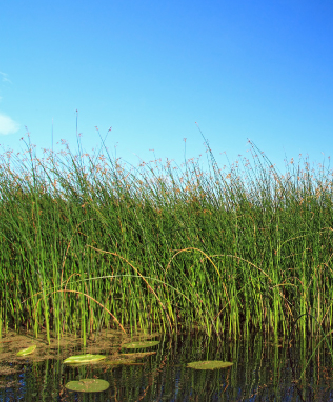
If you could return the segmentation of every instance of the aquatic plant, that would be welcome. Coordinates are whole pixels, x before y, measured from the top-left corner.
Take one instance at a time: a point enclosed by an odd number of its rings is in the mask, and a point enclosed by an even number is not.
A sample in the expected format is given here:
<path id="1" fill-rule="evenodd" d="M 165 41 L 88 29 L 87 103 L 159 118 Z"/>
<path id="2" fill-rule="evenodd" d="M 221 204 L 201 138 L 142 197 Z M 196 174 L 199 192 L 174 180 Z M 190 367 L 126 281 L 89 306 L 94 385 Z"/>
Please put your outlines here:
<path id="1" fill-rule="evenodd" d="M 250 142 L 253 159 L 259 163 L 253 167 L 245 158 L 246 175 L 239 175 L 239 162 L 231 166 L 228 173 L 217 165 L 207 141 L 207 152 L 211 166 L 210 172 L 201 172 L 198 160 L 186 161 L 184 170 L 168 161 L 163 167 L 158 159 L 129 169 L 108 154 L 73 156 L 68 147 L 58 155 L 50 153 L 46 160 L 36 158 L 29 138 L 26 154 L 19 156 L 7 151 L 2 157 L 0 169 L 0 336 L 11 327 L 18 332 L 23 327 L 36 333 L 45 328 L 48 337 L 81 332 L 83 339 L 103 327 L 118 326 L 125 332 L 134 332 L 139 328 L 174 333 L 180 326 L 197 327 L 212 335 L 234 337 L 254 330 L 268 333 L 288 335 L 292 324 L 299 315 L 305 316 L 297 322 L 298 333 L 303 336 L 317 333 L 319 326 L 327 329 L 332 327 L 333 274 L 330 261 L 333 254 L 332 237 L 332 172 L 322 167 L 318 178 L 307 161 L 303 171 L 291 161 L 292 171 L 283 176 L 277 174 L 272 163 Z M 305 312 L 315 316 L 317 321 L 307 319 Z"/>
<path id="2" fill-rule="evenodd" d="M 19 350 L 19 352 L 17 352 L 16 356 L 20 357 L 24 357 L 28 355 L 30 355 L 35 351 L 36 347 L 36 345 L 30 345 L 32 346 Z"/>
<path id="3" fill-rule="evenodd" d="M 69 364 L 84 363 L 91 363 L 98 362 L 107 358 L 106 357 L 105 355 L 98 355 L 86 354 L 84 355 L 72 356 L 68 358 L 63 362 Z"/>
<path id="4" fill-rule="evenodd" d="M 215 360 L 217 361 L 203 361 L 191 362 L 187 364 L 187 367 L 190 367 L 196 369 L 209 369 L 209 370 L 222 368 L 226 368 L 232 366 L 233 363 L 231 362 L 227 362 L 221 361 Z"/>
<path id="5" fill-rule="evenodd" d="M 155 346 L 160 342 L 158 341 L 135 341 L 137 342 L 132 342 L 121 345 L 126 348 L 145 348 Z"/>
<path id="6" fill-rule="evenodd" d="M 109 388 L 110 385 L 108 381 L 103 380 L 99 379 L 81 379 L 83 380 L 75 381 L 71 381 L 66 384 L 66 388 L 72 391 L 86 393 L 97 393 L 102 392 Z"/>

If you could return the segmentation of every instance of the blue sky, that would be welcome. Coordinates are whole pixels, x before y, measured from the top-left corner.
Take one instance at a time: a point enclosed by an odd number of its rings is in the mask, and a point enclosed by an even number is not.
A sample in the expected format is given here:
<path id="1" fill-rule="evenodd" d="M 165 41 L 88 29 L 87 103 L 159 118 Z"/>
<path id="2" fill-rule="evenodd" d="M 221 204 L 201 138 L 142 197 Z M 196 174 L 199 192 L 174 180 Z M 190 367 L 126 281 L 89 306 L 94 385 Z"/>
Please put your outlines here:
<path id="1" fill-rule="evenodd" d="M 284 174 L 286 157 L 298 163 L 299 153 L 311 163 L 329 163 L 333 142 L 333 1 L 284 0 L 185 1 L 127 1 L 56 1 L 2 1 L 0 19 L 0 139 L 1 149 L 19 151 L 26 148 L 20 138 L 25 136 L 27 126 L 38 156 L 43 157 L 42 149 L 52 147 L 52 120 L 54 152 L 64 148 L 60 139 L 66 139 L 73 153 L 77 152 L 76 117 L 84 151 L 93 155 L 92 148 L 99 149 L 101 145 L 95 126 L 103 138 L 111 127 L 106 143 L 110 153 L 137 166 L 142 159 L 146 162 L 155 158 L 173 159 L 179 164 L 184 163 L 186 138 L 186 158 L 205 156 L 206 148 L 195 121 L 208 140 L 219 167 L 228 164 L 225 153 L 231 163 L 241 159 L 236 155 L 242 155 L 254 163 L 249 150 L 248 138 L 254 142 Z"/>

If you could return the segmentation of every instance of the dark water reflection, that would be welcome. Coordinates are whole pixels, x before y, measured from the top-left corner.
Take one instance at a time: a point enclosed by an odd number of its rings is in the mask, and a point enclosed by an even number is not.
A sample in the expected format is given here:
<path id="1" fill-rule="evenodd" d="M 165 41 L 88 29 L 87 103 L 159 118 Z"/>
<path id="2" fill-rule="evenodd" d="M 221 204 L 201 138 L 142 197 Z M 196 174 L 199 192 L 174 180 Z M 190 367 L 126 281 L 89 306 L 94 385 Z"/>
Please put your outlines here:
<path id="1" fill-rule="evenodd" d="M 25 363 L 14 367 L 21 372 L 1 377 L 0 400 L 6 402 L 19 401 L 161 401 L 308 401 L 333 401 L 333 382 L 332 361 L 324 342 L 315 350 L 320 339 L 309 338 L 300 342 L 293 342 L 289 349 L 287 342 L 268 340 L 258 335 L 250 339 L 233 342 L 226 340 L 219 344 L 215 340 L 199 334 L 177 336 L 173 338 L 161 337 L 159 345 L 150 349 L 156 351 L 156 355 L 147 357 L 138 365 L 110 367 L 94 365 L 75 367 L 64 366 L 61 354 L 59 360 L 51 359 L 41 362 L 29 362 L 28 357 Z M 81 394 L 69 392 L 65 387 L 66 382 L 80 378 L 97 378 L 107 380 L 111 385 L 109 389 L 99 394 Z M 198 370 L 187 367 L 187 363 L 200 360 L 220 360 L 234 362 L 230 368 L 210 370 Z M 304 376 L 300 378 L 308 363 Z M 310 358 L 315 349 L 314 355 Z"/>

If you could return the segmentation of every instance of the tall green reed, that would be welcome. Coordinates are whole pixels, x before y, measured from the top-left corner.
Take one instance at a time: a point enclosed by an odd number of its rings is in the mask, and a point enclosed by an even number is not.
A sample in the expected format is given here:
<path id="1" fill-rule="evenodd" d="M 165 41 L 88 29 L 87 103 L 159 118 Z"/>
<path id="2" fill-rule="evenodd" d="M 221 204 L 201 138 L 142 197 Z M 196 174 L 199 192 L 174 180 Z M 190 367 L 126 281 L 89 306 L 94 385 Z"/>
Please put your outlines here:
<path id="1" fill-rule="evenodd" d="M 332 305 L 332 209 L 330 172 L 317 178 L 306 161 L 304 170 L 296 169 L 291 160 L 292 172 L 280 177 L 271 162 L 250 142 L 253 159 L 258 162 L 254 167 L 245 159 L 246 174 L 240 175 L 238 161 L 226 172 L 218 167 L 207 141 L 207 153 L 211 166 L 209 174 L 200 170 L 199 159 L 186 161 L 186 171 L 168 161 L 164 167 L 159 159 L 128 169 L 108 154 L 91 157 L 86 154 L 72 155 L 68 147 L 59 155 L 49 154 L 46 160 L 36 159 L 29 138 L 25 159 L 6 152 L 0 167 L 1 192 L 0 213 L 0 294 L 1 333 L 12 326 L 19 332 L 23 325 L 37 334 L 44 327 L 48 338 L 68 332 L 81 333 L 84 340 L 103 326 L 119 326 L 132 332 L 140 328 L 173 332 L 180 326 L 199 326 L 210 335 L 214 333 L 230 337 L 256 330 L 268 333 L 289 335 L 291 323 L 300 315 L 312 314 L 324 328 L 330 328 L 333 316 Z M 319 329 L 316 321 L 304 319 L 297 324 L 303 336 L 316 333 Z"/>

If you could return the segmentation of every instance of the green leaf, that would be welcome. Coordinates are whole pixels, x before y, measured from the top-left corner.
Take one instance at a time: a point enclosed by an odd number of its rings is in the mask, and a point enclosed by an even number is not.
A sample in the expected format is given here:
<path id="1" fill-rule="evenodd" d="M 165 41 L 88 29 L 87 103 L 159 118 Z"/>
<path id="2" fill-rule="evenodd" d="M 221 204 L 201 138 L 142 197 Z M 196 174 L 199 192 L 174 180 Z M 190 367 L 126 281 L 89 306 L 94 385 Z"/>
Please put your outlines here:
<path id="1" fill-rule="evenodd" d="M 84 380 L 76 381 L 71 381 L 66 384 L 65 387 L 70 390 L 78 392 L 89 393 L 93 393 L 102 392 L 106 390 L 110 385 L 108 381 L 97 379 L 82 379 Z"/>
<path id="2" fill-rule="evenodd" d="M 15 355 L 20 357 L 29 355 L 33 353 L 36 347 L 36 345 L 33 345 L 24 349 L 19 350 L 19 352 Z"/>
<path id="3" fill-rule="evenodd" d="M 85 363 L 96 362 L 107 358 L 106 357 L 105 355 L 99 355 L 85 354 L 87 355 L 72 356 L 66 359 L 64 362 L 65 363 L 71 364 L 72 363 Z"/>
<path id="4" fill-rule="evenodd" d="M 145 341 L 141 342 L 133 342 L 122 345 L 123 347 L 128 348 L 142 348 L 151 347 L 156 345 L 160 342 L 158 341 Z"/>
<path id="5" fill-rule="evenodd" d="M 137 363 L 134 361 L 136 360 L 126 359 L 116 359 L 114 360 L 107 360 L 102 364 L 113 365 L 129 365 Z"/>
<path id="6" fill-rule="evenodd" d="M 198 362 L 194 362 L 188 363 L 187 367 L 189 367 L 197 369 L 208 369 L 225 368 L 230 366 L 234 363 L 229 362 L 217 361 L 196 361 Z"/>
<path id="7" fill-rule="evenodd" d="M 155 352 L 148 352 L 144 353 L 137 353 L 123 354 L 119 355 L 126 358 L 133 358 L 137 359 L 142 358 L 149 356 L 154 355 L 157 353 Z"/>

